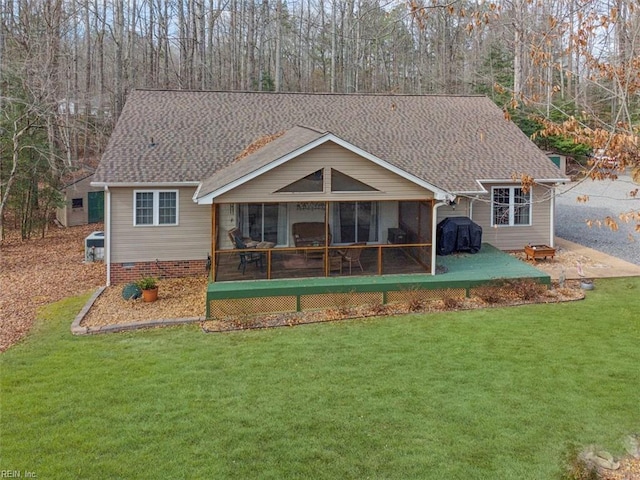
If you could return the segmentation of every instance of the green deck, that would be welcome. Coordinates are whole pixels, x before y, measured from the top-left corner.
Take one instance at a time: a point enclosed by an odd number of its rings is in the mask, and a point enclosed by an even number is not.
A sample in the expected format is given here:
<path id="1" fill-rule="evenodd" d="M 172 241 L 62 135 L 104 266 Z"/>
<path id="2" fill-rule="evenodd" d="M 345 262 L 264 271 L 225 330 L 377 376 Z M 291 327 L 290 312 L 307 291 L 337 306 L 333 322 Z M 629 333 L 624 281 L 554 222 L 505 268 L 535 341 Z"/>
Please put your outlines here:
<path id="1" fill-rule="evenodd" d="M 436 275 L 422 274 L 407 274 L 376 276 L 322 277 L 274 280 L 253 280 L 210 283 L 207 290 L 207 314 L 209 318 L 209 306 L 211 301 L 254 298 L 281 297 L 295 295 L 299 298 L 306 295 L 376 292 L 381 292 L 384 296 L 387 292 L 414 289 L 436 290 L 441 289 L 464 289 L 468 295 L 470 289 L 500 279 L 532 279 L 540 283 L 549 285 L 551 281 L 549 275 L 488 244 L 483 244 L 480 252 L 474 254 L 462 253 L 437 257 L 437 271 L 442 272 Z"/>

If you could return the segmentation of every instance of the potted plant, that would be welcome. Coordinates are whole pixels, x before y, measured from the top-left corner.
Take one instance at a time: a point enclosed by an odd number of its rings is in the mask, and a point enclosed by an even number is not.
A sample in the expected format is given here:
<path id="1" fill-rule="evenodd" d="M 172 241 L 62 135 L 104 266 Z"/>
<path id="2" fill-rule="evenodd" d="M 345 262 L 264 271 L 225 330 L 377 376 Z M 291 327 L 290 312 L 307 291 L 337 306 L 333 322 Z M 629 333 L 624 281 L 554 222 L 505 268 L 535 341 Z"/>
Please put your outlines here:
<path id="1" fill-rule="evenodd" d="M 157 280 L 152 277 L 144 277 L 136 283 L 142 291 L 143 302 L 152 302 L 157 300 L 158 294 L 158 289 Z"/>

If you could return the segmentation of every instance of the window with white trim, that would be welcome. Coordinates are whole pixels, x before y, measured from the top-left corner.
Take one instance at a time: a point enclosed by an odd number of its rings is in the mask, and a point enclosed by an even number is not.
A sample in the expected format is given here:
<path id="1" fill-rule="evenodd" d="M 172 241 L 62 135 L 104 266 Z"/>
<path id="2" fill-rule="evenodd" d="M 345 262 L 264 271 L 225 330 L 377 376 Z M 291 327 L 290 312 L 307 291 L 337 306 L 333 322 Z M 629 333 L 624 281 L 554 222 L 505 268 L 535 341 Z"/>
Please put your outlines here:
<path id="1" fill-rule="evenodd" d="M 492 226 L 516 226 L 531 225 L 531 190 L 525 193 L 522 187 L 492 187 Z"/>
<path id="2" fill-rule="evenodd" d="M 174 225 L 178 225 L 178 191 L 174 190 L 150 190 L 146 191 L 134 191 L 134 226 L 145 226 Z"/>

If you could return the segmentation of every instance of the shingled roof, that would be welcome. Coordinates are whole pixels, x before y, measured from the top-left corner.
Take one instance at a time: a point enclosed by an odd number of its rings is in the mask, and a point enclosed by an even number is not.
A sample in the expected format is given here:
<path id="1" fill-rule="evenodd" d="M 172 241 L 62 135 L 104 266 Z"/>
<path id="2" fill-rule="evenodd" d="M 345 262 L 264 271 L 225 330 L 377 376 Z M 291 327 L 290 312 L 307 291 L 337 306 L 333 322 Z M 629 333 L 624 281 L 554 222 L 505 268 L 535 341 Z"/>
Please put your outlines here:
<path id="1" fill-rule="evenodd" d="M 307 125 L 319 132 L 328 132 L 388 163 L 443 190 L 455 193 L 482 191 L 479 180 L 507 180 L 525 173 L 540 181 L 556 181 L 563 178 L 559 170 L 512 122 L 505 120 L 501 110 L 484 96 L 452 96 L 215 92 L 137 90 L 131 92 L 94 177 L 94 184 L 126 185 L 175 183 L 199 184 L 220 172 L 226 181 L 233 181 L 232 174 L 245 172 L 242 166 L 226 168 L 235 163 L 247 163 L 237 159 L 250 145 L 263 137 L 289 132 L 268 149 L 285 155 L 289 143 L 292 149 L 299 147 L 301 139 L 292 138 L 297 126 Z"/>

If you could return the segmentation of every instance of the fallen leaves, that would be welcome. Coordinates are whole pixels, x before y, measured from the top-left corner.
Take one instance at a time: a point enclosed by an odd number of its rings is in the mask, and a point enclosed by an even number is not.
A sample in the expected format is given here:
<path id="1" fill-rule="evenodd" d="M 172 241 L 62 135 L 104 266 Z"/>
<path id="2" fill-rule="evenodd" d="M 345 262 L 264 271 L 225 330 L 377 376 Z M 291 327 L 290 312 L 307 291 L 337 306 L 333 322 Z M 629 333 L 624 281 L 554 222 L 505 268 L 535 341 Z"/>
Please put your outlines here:
<path id="1" fill-rule="evenodd" d="M 33 324 L 38 308 L 66 297 L 80 294 L 104 284 L 106 279 L 105 268 L 102 262 L 84 263 L 84 239 L 92 232 L 103 228 L 102 223 L 66 228 L 51 227 L 46 237 L 22 241 L 16 232 L 7 231 L 7 237 L 0 247 L 0 282 L 1 286 L 0 307 L 0 351 L 4 351 L 25 336 Z"/>

